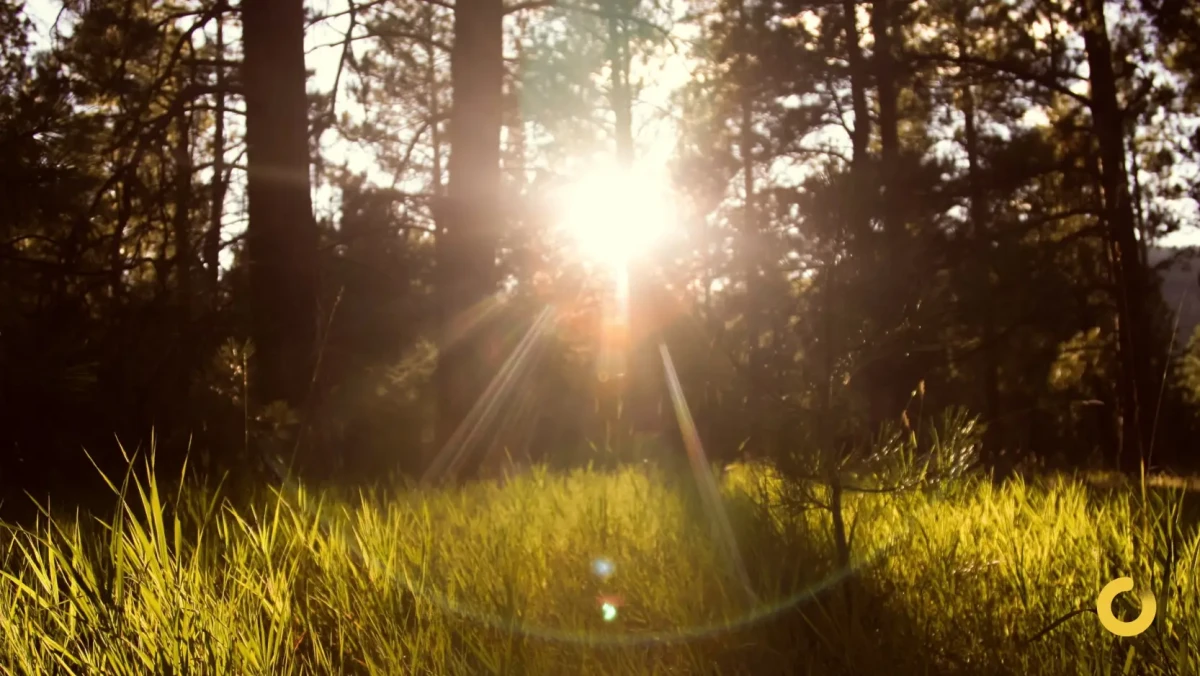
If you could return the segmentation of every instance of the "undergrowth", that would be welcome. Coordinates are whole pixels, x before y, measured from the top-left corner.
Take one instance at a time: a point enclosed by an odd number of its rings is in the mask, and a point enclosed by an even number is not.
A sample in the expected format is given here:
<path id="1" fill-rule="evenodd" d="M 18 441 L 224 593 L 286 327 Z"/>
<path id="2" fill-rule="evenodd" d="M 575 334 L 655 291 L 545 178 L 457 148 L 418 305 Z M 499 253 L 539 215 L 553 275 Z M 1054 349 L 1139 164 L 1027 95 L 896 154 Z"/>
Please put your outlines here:
<path id="1" fill-rule="evenodd" d="M 718 535 L 681 482 L 647 467 L 555 474 L 538 468 L 507 480 L 433 491 L 408 488 L 337 497 L 286 484 L 242 506 L 188 482 L 169 489 L 143 470 L 113 484 L 119 507 L 109 518 L 48 514 L 29 527 L 4 526 L 0 584 L 0 672 L 25 674 L 1200 674 L 1196 531 L 1184 516 L 1185 492 L 1122 487 L 1098 493 L 1071 478 L 995 485 L 981 478 L 961 477 L 924 491 L 847 494 L 844 509 L 852 534 L 853 570 L 836 569 L 828 511 L 789 500 L 795 488 L 763 468 L 743 466 L 724 474 L 723 499 L 754 593 L 748 595 L 714 540 Z M 1105 582 L 1125 574 L 1154 589 L 1159 614 L 1146 634 L 1122 639 L 1104 632 L 1093 613 L 1082 612 L 1043 632 L 1073 610 L 1091 608 Z"/>

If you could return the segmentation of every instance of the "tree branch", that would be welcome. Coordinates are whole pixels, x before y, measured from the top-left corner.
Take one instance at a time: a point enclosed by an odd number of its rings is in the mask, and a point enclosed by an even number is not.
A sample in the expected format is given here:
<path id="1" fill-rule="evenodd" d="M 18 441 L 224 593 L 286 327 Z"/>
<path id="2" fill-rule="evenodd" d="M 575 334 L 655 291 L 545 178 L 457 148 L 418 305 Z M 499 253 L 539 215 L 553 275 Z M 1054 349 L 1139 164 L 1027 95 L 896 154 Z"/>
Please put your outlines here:
<path id="1" fill-rule="evenodd" d="M 917 54 L 909 54 L 914 63 L 930 63 L 949 64 L 961 68 L 971 67 L 1003 74 L 1037 85 L 1047 90 L 1070 98 L 1086 106 L 1091 107 L 1091 98 L 1073 91 L 1062 82 L 1066 75 L 1055 73 L 1040 73 L 1016 63 L 998 61 L 976 56 L 954 56 L 947 54 Z"/>

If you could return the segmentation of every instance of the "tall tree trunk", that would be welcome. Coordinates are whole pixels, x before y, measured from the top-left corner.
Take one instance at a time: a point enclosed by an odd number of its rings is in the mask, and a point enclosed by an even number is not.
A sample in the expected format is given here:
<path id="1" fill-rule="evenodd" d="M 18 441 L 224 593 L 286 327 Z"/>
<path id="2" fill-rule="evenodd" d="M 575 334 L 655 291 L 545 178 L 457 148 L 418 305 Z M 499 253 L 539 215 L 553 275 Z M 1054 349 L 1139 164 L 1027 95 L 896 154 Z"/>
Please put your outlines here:
<path id="1" fill-rule="evenodd" d="M 882 246 L 878 252 L 876 303 L 872 313 L 877 323 L 876 334 L 885 338 L 877 349 L 887 351 L 873 355 L 866 374 L 870 389 L 872 416 L 876 424 L 899 414 L 904 392 L 909 384 L 902 381 L 904 353 L 895 347 L 894 329 L 900 326 L 906 311 L 905 292 L 909 287 L 904 277 L 909 248 L 904 240 L 905 221 L 901 212 L 902 201 L 897 193 L 899 146 L 896 78 L 897 70 L 892 31 L 894 9 L 891 0 L 874 0 L 871 15 L 871 27 L 875 42 L 873 60 L 878 103 L 878 123 L 880 138 L 879 179 L 880 194 L 878 212 L 882 228 Z"/>
<path id="2" fill-rule="evenodd" d="M 512 191 L 514 195 L 524 195 L 527 187 L 528 145 L 526 130 L 526 120 L 521 101 L 522 93 L 520 86 L 515 83 L 509 93 L 512 117 L 508 124 L 509 145 L 507 157 L 513 166 L 505 166 L 506 171 L 511 171 Z M 528 60 L 524 48 L 528 38 L 528 15 L 522 12 L 517 19 L 517 25 L 514 39 L 516 43 L 515 51 L 516 73 L 525 72 Z"/>
<path id="3" fill-rule="evenodd" d="M 501 0 L 459 0 L 455 6 L 451 73 L 453 96 L 449 131 L 450 145 L 447 196 L 439 208 L 438 245 L 438 277 L 445 334 L 437 369 L 439 446 L 444 446 L 480 396 L 496 366 L 486 357 L 492 348 L 488 324 L 475 327 L 469 335 L 450 337 L 449 327 L 472 308 L 494 294 L 498 283 L 495 260 L 500 217 L 500 144 L 503 104 L 503 9 Z M 476 457 L 464 470 L 465 475 L 474 474 L 481 459 Z"/>
<path id="4" fill-rule="evenodd" d="M 743 183 L 742 234 L 745 260 L 744 271 L 747 294 L 753 294 L 757 275 L 758 233 L 755 205 L 753 114 L 754 93 L 751 87 L 754 79 L 749 70 L 748 50 L 750 41 L 749 20 L 746 14 L 745 0 L 738 2 L 738 29 L 742 37 L 740 55 L 738 61 L 742 75 L 739 85 L 739 106 L 740 110 L 739 147 Z M 757 317 L 752 317 L 750 323 L 756 330 L 758 326 Z M 752 335 L 752 343 L 756 343 L 757 335 Z"/>
<path id="5" fill-rule="evenodd" d="M 889 239 L 895 240 L 904 226 L 903 221 L 897 210 L 898 204 L 894 188 L 899 150 L 896 80 L 897 68 L 892 35 L 893 10 L 889 0 L 875 0 L 872 10 L 871 23 L 875 41 L 874 65 L 879 109 L 880 151 L 882 195 L 882 220 L 885 233 Z"/>
<path id="6" fill-rule="evenodd" d="M 216 68 L 215 84 L 214 125 L 212 146 L 213 166 L 210 202 L 209 223 L 203 242 L 202 256 L 205 269 L 205 288 L 210 309 L 216 308 L 217 302 L 220 262 L 220 244 L 222 220 L 227 186 L 225 172 L 225 116 L 226 112 L 225 87 L 225 66 L 219 63 Z M 225 58 L 224 23 L 224 12 L 216 15 L 216 34 L 215 57 L 219 62 Z"/>
<path id="7" fill-rule="evenodd" d="M 1122 408 L 1120 466 L 1127 471 L 1135 470 L 1147 457 L 1158 393 L 1152 383 L 1154 362 L 1148 277 L 1140 259 L 1137 226 L 1130 197 L 1125 154 L 1125 127 L 1118 98 L 1110 44 L 1105 21 L 1103 0 L 1085 0 L 1081 5 L 1083 33 L 1090 75 L 1093 128 L 1100 152 L 1104 211 L 1111 244 L 1110 251 L 1116 283 L 1118 339 L 1120 361 L 1119 394 Z"/>
<path id="8" fill-rule="evenodd" d="M 612 377 L 600 381 L 597 393 L 597 413 L 603 425 L 607 444 L 612 448 L 624 449 L 652 403 L 653 395 L 651 389 L 659 380 L 645 381 L 639 374 L 656 374 L 658 352 L 653 340 L 634 341 L 630 337 L 647 324 L 648 314 L 640 301 L 648 290 L 637 289 L 647 279 L 631 270 L 616 272 L 626 275 L 625 298 L 616 293 L 607 297 L 602 329 L 608 348 L 603 352 L 601 369 Z M 621 171 L 630 171 L 635 161 L 632 106 L 633 98 L 630 81 L 630 36 L 626 18 L 632 11 L 633 0 L 610 0 L 606 8 L 608 15 L 607 47 L 609 64 L 609 103 L 614 116 L 614 139 L 617 164 Z M 629 298 L 629 289 L 635 289 L 633 298 Z"/>
<path id="9" fill-rule="evenodd" d="M 871 131 L 871 123 L 866 93 L 869 74 L 866 70 L 857 23 L 857 0 L 842 0 L 842 26 L 847 53 L 854 120 L 850 135 L 852 148 L 850 181 L 853 191 L 856 195 L 865 189 L 864 168 L 868 159 L 868 149 Z M 869 232 L 869 215 L 858 200 L 846 200 L 848 232 L 855 237 L 866 237 Z"/>
<path id="10" fill-rule="evenodd" d="M 1151 235 L 1150 230 L 1146 223 L 1144 207 L 1144 196 L 1140 179 L 1140 170 L 1138 150 L 1135 136 L 1136 132 L 1136 125 L 1132 125 L 1128 135 L 1128 153 L 1130 160 L 1130 177 L 1132 181 L 1133 193 L 1132 197 L 1136 228 L 1139 235 L 1139 243 L 1140 263 L 1145 269 L 1150 267 L 1149 252 Z"/>
<path id="11" fill-rule="evenodd" d="M 427 62 L 426 74 L 427 100 L 427 107 L 430 120 L 430 143 L 432 151 L 431 171 L 431 193 L 435 200 L 442 198 L 443 188 L 443 173 L 441 119 L 442 113 L 440 105 L 441 83 L 438 78 L 437 57 L 436 49 L 432 43 L 424 43 Z M 427 4 L 424 9 L 424 23 L 427 34 L 433 37 L 435 26 L 435 7 L 431 4 Z"/>
<path id="12" fill-rule="evenodd" d="M 172 224 L 175 252 L 175 267 L 177 291 L 177 303 L 181 310 L 181 316 L 190 320 L 191 305 L 193 300 L 193 262 L 194 254 L 191 236 L 192 163 L 190 137 L 191 133 L 191 114 L 183 111 L 176 120 L 176 145 L 174 150 L 175 178 L 174 210 Z"/>
<path id="13" fill-rule="evenodd" d="M 198 352 L 197 342 L 192 329 L 194 247 L 192 243 L 191 220 L 192 187 L 191 114 L 185 110 L 176 117 L 176 141 L 174 151 L 175 180 L 173 201 L 172 232 L 174 251 L 176 334 L 177 338 L 175 356 L 170 367 L 172 394 L 166 404 L 167 419 L 162 422 L 169 429 L 186 420 L 192 375 Z"/>
<path id="14" fill-rule="evenodd" d="M 851 88 L 852 108 L 854 115 L 854 124 L 851 132 L 852 152 L 852 164 L 857 168 L 867 156 L 871 125 L 866 96 L 866 82 L 867 74 L 864 68 L 864 62 L 857 24 L 857 2 L 853 0 L 843 0 L 842 5 L 843 33 L 846 44 Z"/>
<path id="15" fill-rule="evenodd" d="M 115 300 L 121 299 L 124 291 L 124 273 L 125 269 L 124 236 L 133 212 L 133 194 L 131 185 L 137 181 L 137 169 L 135 165 L 127 171 L 125 176 L 119 183 L 119 200 L 117 218 L 109 254 L 109 262 L 110 266 L 109 277 L 110 297 Z"/>
<path id="16" fill-rule="evenodd" d="M 979 144 L 974 93 L 969 80 L 964 85 L 962 94 L 965 134 L 965 149 L 967 154 L 972 247 L 978 256 L 972 266 L 981 286 L 980 307 L 982 313 L 981 344 L 984 396 L 984 414 L 988 422 L 983 445 L 984 462 L 995 469 L 999 458 L 1001 406 L 999 388 L 998 346 L 996 336 L 996 327 L 992 296 L 993 259 L 991 230 L 988 220 L 988 210 L 983 182 L 980 172 Z M 965 46 L 960 40 L 960 48 Z"/>
<path id="17" fill-rule="evenodd" d="M 751 30 L 745 0 L 738 0 L 737 16 L 740 47 L 737 67 L 741 74 L 738 79 L 740 116 L 738 146 L 741 162 L 743 198 L 741 218 L 742 269 L 745 285 L 745 298 L 743 307 L 748 335 L 748 370 L 752 387 L 757 387 L 764 373 L 760 343 L 763 321 L 761 307 L 762 297 L 759 270 L 760 257 L 764 255 L 756 208 L 756 197 L 754 151 L 754 92 L 752 88 L 756 79 L 750 71 Z M 753 408 L 746 413 L 753 416 L 757 407 L 752 398 L 746 402 Z"/>
<path id="18" fill-rule="evenodd" d="M 970 225 L 968 235 L 974 256 L 970 257 L 968 275 L 974 275 L 980 288 L 981 334 L 982 347 L 980 353 L 984 394 L 984 413 L 987 425 L 983 441 L 982 456 L 985 463 L 1002 475 L 1007 473 L 1007 469 L 998 465 L 1001 444 L 1000 423 L 1002 416 L 999 386 L 999 354 L 993 296 L 994 259 L 992 226 L 989 217 L 986 190 L 980 166 L 980 141 L 974 88 L 969 74 L 961 71 L 962 85 L 961 100 L 964 119 L 964 146 L 968 162 L 968 190 Z M 964 4 L 954 12 L 957 25 L 957 45 L 960 55 L 967 57 L 972 49 L 968 25 L 968 9 Z"/>
<path id="19" fill-rule="evenodd" d="M 302 0 L 245 0 L 242 9 L 248 179 L 247 183 L 248 207 L 247 247 L 253 334 L 256 349 L 254 381 L 259 402 L 285 401 L 294 408 L 301 408 L 306 400 L 314 366 L 317 325 L 318 234 L 312 211 L 309 170 L 308 115 L 304 53 L 304 6 Z"/>
<path id="20" fill-rule="evenodd" d="M 191 230 L 192 164 L 190 140 L 191 130 L 191 118 L 189 113 L 183 111 L 176 120 L 176 145 L 174 150 L 175 178 L 174 210 L 172 224 L 175 251 L 176 301 L 179 312 L 182 337 L 188 336 L 187 326 L 190 322 L 191 309 L 193 298 L 193 283 L 192 266 L 194 255 L 191 237 Z"/>
<path id="21" fill-rule="evenodd" d="M 614 0 L 611 4 L 608 22 L 608 45 L 610 68 L 610 104 L 614 113 L 616 150 L 619 166 L 626 169 L 633 165 L 634 158 L 634 149 L 632 123 L 632 93 L 629 80 L 630 60 L 629 36 L 624 17 L 631 12 L 627 0 Z"/>

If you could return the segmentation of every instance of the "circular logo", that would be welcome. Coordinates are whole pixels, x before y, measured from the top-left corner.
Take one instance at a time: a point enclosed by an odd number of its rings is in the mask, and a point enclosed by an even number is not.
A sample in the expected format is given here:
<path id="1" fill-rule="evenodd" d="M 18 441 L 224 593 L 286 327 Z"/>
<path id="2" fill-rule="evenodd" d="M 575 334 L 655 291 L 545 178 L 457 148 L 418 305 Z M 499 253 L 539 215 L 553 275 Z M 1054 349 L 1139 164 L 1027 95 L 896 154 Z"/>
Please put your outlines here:
<path id="1" fill-rule="evenodd" d="M 1125 637 L 1137 636 L 1147 630 L 1153 621 L 1156 614 L 1156 601 L 1153 595 L 1147 590 L 1141 597 L 1141 610 L 1137 618 L 1131 621 L 1122 621 L 1115 616 L 1112 609 L 1112 604 L 1117 594 L 1131 591 L 1134 586 L 1133 579 L 1129 577 L 1120 577 L 1110 582 L 1103 587 L 1097 599 L 1096 609 L 1100 622 L 1105 629 L 1115 635 Z"/>

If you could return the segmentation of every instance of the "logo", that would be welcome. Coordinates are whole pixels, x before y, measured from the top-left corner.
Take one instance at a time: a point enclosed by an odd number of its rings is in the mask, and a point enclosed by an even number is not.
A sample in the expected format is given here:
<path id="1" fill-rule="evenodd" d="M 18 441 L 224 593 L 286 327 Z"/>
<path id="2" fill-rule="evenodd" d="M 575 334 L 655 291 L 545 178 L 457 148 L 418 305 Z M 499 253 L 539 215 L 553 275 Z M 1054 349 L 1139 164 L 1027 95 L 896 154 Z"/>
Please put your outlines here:
<path id="1" fill-rule="evenodd" d="M 1148 590 L 1141 595 L 1141 610 L 1137 618 L 1131 621 L 1122 621 L 1115 616 L 1112 609 L 1112 605 L 1117 594 L 1132 591 L 1134 586 L 1133 579 L 1129 577 L 1120 577 L 1110 582 L 1103 587 L 1097 599 L 1096 611 L 1102 626 L 1111 633 L 1123 637 L 1130 637 L 1138 635 L 1146 631 L 1154 620 L 1156 613 L 1156 600 Z"/>

